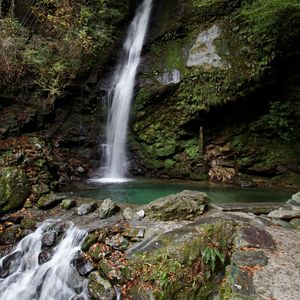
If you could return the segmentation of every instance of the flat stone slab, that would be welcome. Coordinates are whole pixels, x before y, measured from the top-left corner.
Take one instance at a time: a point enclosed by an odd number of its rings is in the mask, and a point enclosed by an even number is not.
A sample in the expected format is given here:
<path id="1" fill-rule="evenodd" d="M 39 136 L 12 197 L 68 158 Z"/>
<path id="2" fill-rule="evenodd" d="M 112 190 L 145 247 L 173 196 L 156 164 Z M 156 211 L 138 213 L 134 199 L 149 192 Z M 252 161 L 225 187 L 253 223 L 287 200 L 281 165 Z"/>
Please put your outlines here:
<path id="1" fill-rule="evenodd" d="M 238 266 L 251 266 L 249 267 L 258 266 L 264 266 L 268 263 L 268 259 L 265 254 L 261 251 L 238 251 L 233 254 L 233 255 L 231 259 L 231 262 Z"/>
<path id="2" fill-rule="evenodd" d="M 257 203 L 246 203 L 240 202 L 242 203 L 224 203 L 212 204 L 213 207 L 225 212 L 243 212 L 257 214 L 267 214 L 274 210 L 281 208 L 284 204 L 284 203 L 263 202 Z"/>
<path id="3" fill-rule="evenodd" d="M 268 217 L 272 218 L 283 219 L 290 220 L 288 219 L 296 218 L 300 218 L 300 209 L 298 210 L 294 210 L 280 209 L 276 209 L 268 214 Z"/>

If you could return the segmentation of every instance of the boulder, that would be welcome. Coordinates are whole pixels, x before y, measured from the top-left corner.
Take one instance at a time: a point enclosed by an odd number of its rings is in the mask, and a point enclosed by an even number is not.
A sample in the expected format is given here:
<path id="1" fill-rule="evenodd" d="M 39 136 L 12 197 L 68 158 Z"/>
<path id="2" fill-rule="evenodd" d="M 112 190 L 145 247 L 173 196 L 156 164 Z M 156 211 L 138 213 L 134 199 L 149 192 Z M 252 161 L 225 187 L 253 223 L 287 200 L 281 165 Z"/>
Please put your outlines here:
<path id="1" fill-rule="evenodd" d="M 92 299 L 95 300 L 114 300 L 116 297 L 116 293 L 113 287 L 108 280 L 104 279 L 97 270 L 96 272 L 92 272 L 89 277 L 89 281 L 88 285 L 89 293 Z"/>
<path id="2" fill-rule="evenodd" d="M 126 207 L 123 212 L 123 216 L 126 221 L 131 222 L 135 222 L 142 218 L 139 216 L 135 210 L 130 207 Z"/>
<path id="3" fill-rule="evenodd" d="M 296 210 L 288 209 L 278 209 L 273 211 L 268 214 L 268 217 L 273 218 L 280 219 L 284 219 L 289 220 L 293 218 L 299 218 L 300 216 L 300 209 Z"/>
<path id="4" fill-rule="evenodd" d="M 0 214 L 5 213 L 16 210 L 23 207 L 27 197 L 29 196 L 31 191 L 26 175 L 23 170 L 19 169 L 16 167 L 2 167 L 0 170 Z"/>
<path id="5" fill-rule="evenodd" d="M 128 240 L 121 235 L 119 234 L 116 235 L 109 239 L 108 237 L 106 240 L 106 244 L 113 248 L 114 249 L 124 251 L 128 248 L 129 244 Z"/>
<path id="6" fill-rule="evenodd" d="M 86 258 L 82 253 L 78 251 L 78 252 L 75 256 L 72 261 L 72 263 L 76 269 L 79 274 L 83 276 L 87 276 L 93 271 L 96 269 L 94 265 L 88 260 Z"/>
<path id="7" fill-rule="evenodd" d="M 150 203 L 144 207 L 145 212 L 147 217 L 159 220 L 165 220 L 163 221 L 172 220 L 193 220 L 194 218 L 203 214 L 209 201 L 207 194 L 201 192 L 185 190 L 185 191 L 172 195 L 160 198 Z"/>
<path id="8" fill-rule="evenodd" d="M 100 219 L 104 219 L 108 218 L 116 213 L 119 209 L 115 202 L 114 202 L 110 199 L 105 199 L 101 205 L 99 209 L 99 215 Z"/>
<path id="9" fill-rule="evenodd" d="M 300 206 L 300 192 L 296 192 L 298 193 L 293 194 L 291 199 L 287 201 L 287 203 L 298 206 Z"/>
<path id="10" fill-rule="evenodd" d="M 76 207 L 76 201 L 71 199 L 64 199 L 61 204 L 62 209 L 69 210 L 74 207 Z"/>
<path id="11" fill-rule="evenodd" d="M 47 232 L 43 234 L 42 239 L 42 246 L 46 247 L 50 247 L 55 245 L 57 236 L 57 233 L 53 231 L 54 232 Z"/>
<path id="12" fill-rule="evenodd" d="M 66 198 L 66 196 L 62 195 L 57 195 L 53 193 L 49 193 L 41 197 L 40 198 L 37 203 L 37 207 L 41 209 L 45 209 L 53 207 L 60 203 L 60 202 Z"/>
<path id="13" fill-rule="evenodd" d="M 93 203 L 85 203 L 79 206 L 76 210 L 77 215 L 85 215 L 90 213 L 96 210 L 97 206 L 97 203 L 95 202 L 91 202 Z"/>

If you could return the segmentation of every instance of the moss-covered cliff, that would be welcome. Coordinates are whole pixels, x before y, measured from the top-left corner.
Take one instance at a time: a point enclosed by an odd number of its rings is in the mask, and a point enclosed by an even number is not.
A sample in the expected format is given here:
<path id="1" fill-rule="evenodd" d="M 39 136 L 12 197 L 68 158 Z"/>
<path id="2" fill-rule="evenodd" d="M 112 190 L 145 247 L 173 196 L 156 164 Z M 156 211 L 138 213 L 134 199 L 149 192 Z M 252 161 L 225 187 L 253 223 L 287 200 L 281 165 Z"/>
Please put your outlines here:
<path id="1" fill-rule="evenodd" d="M 299 112 L 299 70 L 300 6 L 298 1 L 235 1 L 207 0 L 169 1 L 157 2 L 157 12 L 146 48 L 134 108 L 134 120 L 132 130 L 132 148 L 135 158 L 139 163 L 136 172 L 173 177 L 200 179 L 208 177 L 212 179 L 230 183 L 253 184 L 247 179 L 250 174 L 258 182 L 261 178 L 290 185 L 299 185 Z"/>

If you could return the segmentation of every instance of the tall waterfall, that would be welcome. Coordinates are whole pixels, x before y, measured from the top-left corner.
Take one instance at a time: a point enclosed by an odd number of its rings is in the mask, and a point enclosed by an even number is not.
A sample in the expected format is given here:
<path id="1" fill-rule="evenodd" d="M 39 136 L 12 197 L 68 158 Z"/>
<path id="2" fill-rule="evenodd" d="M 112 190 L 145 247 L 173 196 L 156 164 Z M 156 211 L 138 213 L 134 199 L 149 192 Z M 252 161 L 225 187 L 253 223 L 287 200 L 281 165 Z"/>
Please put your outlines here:
<path id="1" fill-rule="evenodd" d="M 145 0 L 138 8 L 135 16 L 128 30 L 126 39 L 123 46 L 123 52 L 122 59 L 113 76 L 113 79 L 108 94 L 108 98 L 110 105 L 110 109 L 107 124 L 105 152 L 104 166 L 101 167 L 104 169 L 104 178 L 99 180 L 110 182 L 122 180 L 126 174 L 128 166 L 126 151 L 127 133 L 130 109 L 133 96 L 134 87 L 137 70 L 140 61 L 140 57 L 149 21 L 152 3 L 152 0 Z"/>
<path id="2" fill-rule="evenodd" d="M 50 250 L 43 246 L 43 237 L 48 233 L 53 233 L 54 223 L 50 222 L 45 222 L 33 233 L 23 238 L 12 252 L 0 260 L 0 300 L 63 300 L 76 299 L 89 300 L 87 289 L 87 280 L 81 278 L 72 264 L 72 260 L 79 250 L 86 233 L 73 225 L 69 224 L 62 236 L 61 241 L 50 251 L 52 252 L 47 259 L 41 259 L 41 255 L 45 254 L 45 250 L 48 254 Z"/>

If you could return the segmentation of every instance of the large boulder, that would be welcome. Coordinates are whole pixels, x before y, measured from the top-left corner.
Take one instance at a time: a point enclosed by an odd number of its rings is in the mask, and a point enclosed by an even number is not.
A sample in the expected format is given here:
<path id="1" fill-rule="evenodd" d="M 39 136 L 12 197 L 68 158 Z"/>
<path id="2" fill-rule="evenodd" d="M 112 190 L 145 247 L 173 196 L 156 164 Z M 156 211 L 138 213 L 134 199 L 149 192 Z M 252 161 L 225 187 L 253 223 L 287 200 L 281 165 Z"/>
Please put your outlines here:
<path id="1" fill-rule="evenodd" d="M 24 205 L 26 199 L 30 194 L 31 190 L 25 173 L 20 169 L 16 167 L 2 167 L 0 170 L 0 214 L 5 213 L 16 210 L 20 208 Z"/>
<path id="2" fill-rule="evenodd" d="M 185 190 L 179 193 L 160 198 L 156 200 L 145 206 L 145 212 L 147 217 L 165 221 L 170 220 L 193 220 L 194 218 L 203 214 L 205 210 L 210 199 L 208 198 L 207 194 L 201 192 Z"/>

